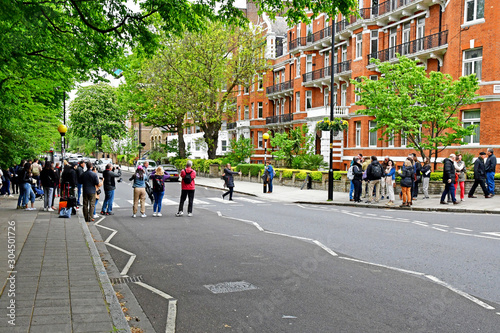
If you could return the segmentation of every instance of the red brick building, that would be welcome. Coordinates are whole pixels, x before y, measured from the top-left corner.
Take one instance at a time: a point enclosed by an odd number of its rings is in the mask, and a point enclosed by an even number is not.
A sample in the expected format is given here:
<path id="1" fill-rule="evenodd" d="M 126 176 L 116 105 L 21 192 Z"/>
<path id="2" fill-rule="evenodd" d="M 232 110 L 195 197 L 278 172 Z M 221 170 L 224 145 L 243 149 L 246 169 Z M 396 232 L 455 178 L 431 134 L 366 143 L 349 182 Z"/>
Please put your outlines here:
<path id="1" fill-rule="evenodd" d="M 315 123 L 330 114 L 330 70 L 332 27 L 335 33 L 335 49 L 333 60 L 335 73 L 333 90 L 335 102 L 334 116 L 349 120 L 349 130 L 334 138 L 333 152 L 334 168 L 345 170 L 352 157 L 360 153 L 364 155 L 390 156 L 396 161 L 404 159 L 413 149 L 407 148 L 404 137 L 397 135 L 390 142 L 378 140 L 382 132 L 369 132 L 375 121 L 372 117 L 354 115 L 360 107 L 355 105 L 356 97 L 351 80 L 363 75 L 376 80 L 379 74 L 369 62 L 372 57 L 385 61 L 397 61 L 396 53 L 403 54 L 412 59 L 420 59 L 428 71 L 439 71 L 450 74 L 454 79 L 475 72 L 480 80 L 480 94 L 484 101 L 461 108 L 459 116 L 467 124 L 479 125 L 475 135 L 464 139 L 467 145 L 452 147 L 442 152 L 442 156 L 458 149 L 475 154 L 489 147 L 500 148 L 500 132 L 497 128 L 500 123 L 500 30 L 496 24 L 500 16 L 500 3 L 495 0 L 360 0 L 360 17 L 347 18 L 340 16 L 333 20 L 325 15 L 320 15 L 309 25 L 301 24 L 288 28 L 281 18 L 272 23 L 263 16 L 255 20 L 266 28 L 268 48 L 267 53 L 273 69 L 264 75 L 256 75 L 254 82 L 248 87 L 242 87 L 237 99 L 237 110 L 235 118 L 227 124 L 229 138 L 240 136 L 251 137 L 256 148 L 254 162 L 262 162 L 264 152 L 262 134 L 266 132 L 282 132 L 305 123 L 316 137 L 316 152 L 322 154 L 327 161 L 329 154 L 329 133 L 315 131 Z M 254 12 L 255 6 L 249 2 L 247 6 L 249 12 Z"/>

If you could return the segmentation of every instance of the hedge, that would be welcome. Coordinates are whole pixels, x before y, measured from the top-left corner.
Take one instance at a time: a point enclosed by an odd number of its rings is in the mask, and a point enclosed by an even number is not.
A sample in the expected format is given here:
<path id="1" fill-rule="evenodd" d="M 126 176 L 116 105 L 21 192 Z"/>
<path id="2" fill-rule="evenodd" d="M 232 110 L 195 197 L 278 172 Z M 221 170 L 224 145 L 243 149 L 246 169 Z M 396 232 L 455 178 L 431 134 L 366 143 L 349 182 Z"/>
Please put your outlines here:
<path id="1" fill-rule="evenodd" d="M 248 175 L 249 171 L 251 176 L 257 176 L 264 171 L 265 165 L 261 164 L 239 164 L 236 168 L 237 171 L 241 171 L 244 176 Z"/>
<path id="2" fill-rule="evenodd" d="M 307 176 L 308 173 L 305 171 L 301 171 L 296 174 L 295 178 L 299 180 L 305 180 Z"/>
<path id="3" fill-rule="evenodd" d="M 323 173 L 319 171 L 312 171 L 311 174 L 310 174 L 313 181 L 322 181 L 322 177 Z"/>
<path id="4" fill-rule="evenodd" d="M 334 170 L 333 175 L 334 180 L 341 180 L 342 173 L 343 174 L 347 174 L 347 171 L 335 171 Z"/>

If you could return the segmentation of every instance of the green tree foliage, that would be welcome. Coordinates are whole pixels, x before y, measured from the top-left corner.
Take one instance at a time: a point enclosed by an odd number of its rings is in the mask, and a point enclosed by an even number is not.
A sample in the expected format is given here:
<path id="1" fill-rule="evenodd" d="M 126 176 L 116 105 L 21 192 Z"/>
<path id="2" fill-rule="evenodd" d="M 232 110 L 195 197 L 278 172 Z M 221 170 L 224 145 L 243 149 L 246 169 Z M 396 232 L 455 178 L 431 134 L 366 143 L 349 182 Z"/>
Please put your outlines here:
<path id="1" fill-rule="evenodd" d="M 120 108 L 117 102 L 117 98 L 116 89 L 106 84 L 98 84 L 80 88 L 77 93 L 77 97 L 70 103 L 70 124 L 72 133 L 78 137 L 96 140 L 96 148 L 101 150 L 103 142 L 103 137 L 106 136 L 110 139 L 117 140 L 121 138 L 126 132 L 125 123 L 127 113 Z"/>
<path id="2" fill-rule="evenodd" d="M 234 139 L 230 139 L 230 152 L 226 153 L 226 157 L 229 163 L 233 165 L 237 165 L 245 162 L 245 160 L 251 157 L 254 153 L 254 148 L 250 138 L 240 137 L 238 140 Z"/>
<path id="3" fill-rule="evenodd" d="M 461 77 L 454 81 L 450 75 L 439 72 L 431 72 L 427 74 L 424 67 L 419 65 L 418 62 L 398 55 L 399 63 L 381 62 L 377 59 L 372 60 L 382 74 L 378 81 L 374 81 L 362 76 L 360 81 L 350 80 L 356 87 L 360 100 L 355 104 L 367 107 L 357 113 L 376 117 L 376 126 L 372 131 L 383 130 L 383 140 L 387 141 L 400 133 L 406 136 L 408 142 L 407 146 L 414 148 L 424 157 L 434 158 L 435 167 L 438 153 L 451 145 L 463 145 L 463 137 L 474 134 L 474 126 L 464 127 L 458 116 L 460 108 L 465 105 L 474 104 L 481 100 L 475 92 L 480 88 L 475 74 Z"/>
<path id="4" fill-rule="evenodd" d="M 284 161 L 284 162 L 287 167 L 292 167 L 295 163 L 295 167 L 300 162 L 299 168 L 303 160 L 303 156 L 310 152 L 310 143 L 312 139 L 312 136 L 308 134 L 307 124 L 303 124 L 302 126 L 291 130 L 287 133 L 275 133 L 271 140 L 271 146 L 278 148 L 271 153 L 275 159 Z"/>

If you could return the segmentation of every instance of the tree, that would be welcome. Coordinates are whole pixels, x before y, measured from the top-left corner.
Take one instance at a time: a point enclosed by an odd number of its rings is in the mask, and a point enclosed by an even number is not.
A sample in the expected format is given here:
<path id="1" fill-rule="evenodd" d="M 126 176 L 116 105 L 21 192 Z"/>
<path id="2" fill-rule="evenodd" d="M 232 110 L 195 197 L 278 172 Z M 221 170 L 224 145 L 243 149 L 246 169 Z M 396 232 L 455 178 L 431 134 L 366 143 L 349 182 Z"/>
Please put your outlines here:
<path id="1" fill-rule="evenodd" d="M 367 107 L 356 113 L 376 117 L 376 126 L 372 131 L 383 130 L 383 136 L 382 140 L 389 141 L 398 134 L 406 136 L 408 141 L 407 145 L 417 150 L 422 158 L 434 156 L 434 164 L 436 168 L 438 154 L 448 146 L 465 144 L 462 139 L 468 135 L 472 135 L 474 131 L 474 126 L 464 127 L 458 116 L 459 109 L 465 105 L 477 103 L 481 100 L 475 92 L 480 88 L 475 74 L 464 76 L 454 81 L 450 75 L 439 72 L 431 72 L 427 74 L 424 67 L 420 66 L 418 60 L 411 60 L 403 56 L 398 56 L 399 62 L 395 63 L 386 62 L 382 63 L 377 59 L 372 60 L 382 74 L 380 78 L 376 81 L 361 77 L 359 81 L 350 80 L 355 86 L 360 100 L 355 104 Z"/>
<path id="2" fill-rule="evenodd" d="M 239 140 L 233 139 L 230 140 L 230 152 L 225 156 L 230 160 L 232 164 L 237 165 L 245 162 L 245 160 L 251 157 L 254 153 L 254 148 L 250 138 L 244 138 L 243 136 L 238 139 Z"/>
<path id="3" fill-rule="evenodd" d="M 125 120 L 128 113 L 119 107 L 117 101 L 116 89 L 106 84 L 98 84 L 80 88 L 77 93 L 77 97 L 70 103 L 70 125 L 72 133 L 76 136 L 96 140 L 96 149 L 102 149 L 103 139 L 105 135 L 112 139 L 116 140 L 126 133 Z"/>
<path id="4" fill-rule="evenodd" d="M 295 163 L 295 167 L 301 168 L 303 156 L 307 154 L 310 150 L 310 143 L 313 136 L 307 135 L 308 131 L 306 123 L 301 126 L 291 130 L 287 133 L 275 133 L 271 140 L 271 146 L 279 148 L 271 153 L 277 160 L 282 160 L 287 167 L 292 167 Z"/>

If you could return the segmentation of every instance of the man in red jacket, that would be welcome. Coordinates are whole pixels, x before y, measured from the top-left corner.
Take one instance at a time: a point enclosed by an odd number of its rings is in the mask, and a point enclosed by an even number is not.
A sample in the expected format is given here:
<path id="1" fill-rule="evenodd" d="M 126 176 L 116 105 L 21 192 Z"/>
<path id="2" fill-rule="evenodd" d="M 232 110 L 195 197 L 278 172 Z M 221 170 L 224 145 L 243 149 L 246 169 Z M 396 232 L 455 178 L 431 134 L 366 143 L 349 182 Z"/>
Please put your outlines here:
<path id="1" fill-rule="evenodd" d="M 186 164 L 186 168 L 181 171 L 180 174 L 182 180 L 181 183 L 181 190 L 182 188 L 180 202 L 178 211 L 176 214 L 177 217 L 183 216 L 183 208 L 186 197 L 189 199 L 188 206 L 188 212 L 187 216 L 190 217 L 192 216 L 193 205 L 195 189 L 195 184 L 196 172 L 192 168 L 192 161 L 188 160 Z"/>

